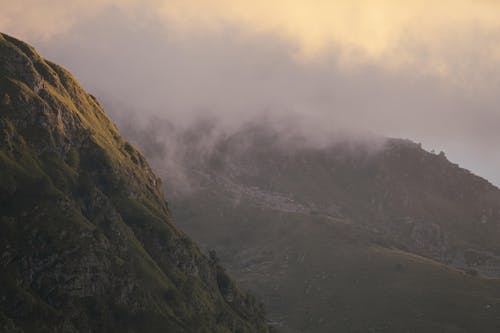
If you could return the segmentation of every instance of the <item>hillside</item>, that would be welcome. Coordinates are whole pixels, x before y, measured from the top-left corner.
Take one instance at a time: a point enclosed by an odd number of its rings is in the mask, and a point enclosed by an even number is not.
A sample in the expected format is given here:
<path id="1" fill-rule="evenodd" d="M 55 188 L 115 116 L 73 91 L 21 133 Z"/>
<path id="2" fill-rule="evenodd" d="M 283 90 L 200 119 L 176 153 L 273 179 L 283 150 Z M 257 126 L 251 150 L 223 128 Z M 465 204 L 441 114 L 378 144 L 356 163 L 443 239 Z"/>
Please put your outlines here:
<path id="1" fill-rule="evenodd" d="M 88 94 L 65 69 L 40 57 L 32 47 L 7 35 L 0 34 L 0 269 L 0 332 L 268 332 L 262 308 L 250 295 L 239 290 L 216 260 L 205 257 L 188 237 L 174 226 L 170 211 L 162 193 L 160 179 L 153 173 L 142 155 L 122 137 L 94 97 Z"/>
<path id="2" fill-rule="evenodd" d="M 229 136 L 213 136 L 207 124 L 168 138 L 160 131 L 149 130 L 147 134 L 125 130 L 139 144 L 148 143 L 151 152 L 161 152 L 162 142 L 175 142 L 178 148 L 170 156 L 167 148 L 153 163 L 163 175 L 181 179 L 171 187 L 173 212 L 181 228 L 206 248 L 215 251 L 240 284 L 254 291 L 264 302 L 276 327 L 286 332 L 497 332 L 500 328 L 500 251 L 497 241 L 500 237 L 500 191 L 495 186 L 448 161 L 444 154 L 434 154 L 407 140 L 377 138 L 338 140 L 326 145 L 311 145 L 307 140 L 285 133 L 279 133 L 265 126 L 251 126 Z M 178 163 L 173 166 L 165 165 L 164 159 L 171 160 L 174 155 Z"/>

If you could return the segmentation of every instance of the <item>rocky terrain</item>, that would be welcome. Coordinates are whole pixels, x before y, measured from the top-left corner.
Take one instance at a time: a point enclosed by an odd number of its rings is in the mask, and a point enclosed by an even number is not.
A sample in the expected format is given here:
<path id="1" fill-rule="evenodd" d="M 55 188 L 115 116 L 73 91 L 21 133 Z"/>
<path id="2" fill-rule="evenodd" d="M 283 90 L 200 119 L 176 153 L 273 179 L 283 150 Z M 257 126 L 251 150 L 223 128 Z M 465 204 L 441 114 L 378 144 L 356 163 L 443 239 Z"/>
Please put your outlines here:
<path id="1" fill-rule="evenodd" d="M 171 184 L 173 213 L 182 228 L 206 249 L 214 250 L 240 284 L 250 289 L 263 300 L 276 327 L 286 332 L 497 332 L 500 328 L 500 248 L 500 190 L 485 180 L 450 162 L 443 153 L 429 153 L 412 141 L 379 138 L 335 140 L 325 145 L 311 145 L 308 140 L 261 125 L 251 125 L 231 135 L 214 135 L 206 124 L 174 135 L 161 130 L 162 126 L 148 128 L 147 133 L 124 127 L 127 135 L 139 145 L 150 148 L 153 164 L 166 179 L 179 180 Z M 160 149 L 165 141 L 177 147 L 174 151 Z M 164 164 L 172 159 L 177 161 L 176 165 Z"/>
<path id="2" fill-rule="evenodd" d="M 0 332 L 268 332 L 262 306 L 251 296 L 241 291 L 228 276 L 215 257 L 209 258 L 203 255 L 194 242 L 174 225 L 169 208 L 162 194 L 162 182 L 152 171 L 142 154 L 123 138 L 104 112 L 96 98 L 86 93 L 68 71 L 40 57 L 32 47 L 7 35 L 0 34 L 0 270 Z"/>

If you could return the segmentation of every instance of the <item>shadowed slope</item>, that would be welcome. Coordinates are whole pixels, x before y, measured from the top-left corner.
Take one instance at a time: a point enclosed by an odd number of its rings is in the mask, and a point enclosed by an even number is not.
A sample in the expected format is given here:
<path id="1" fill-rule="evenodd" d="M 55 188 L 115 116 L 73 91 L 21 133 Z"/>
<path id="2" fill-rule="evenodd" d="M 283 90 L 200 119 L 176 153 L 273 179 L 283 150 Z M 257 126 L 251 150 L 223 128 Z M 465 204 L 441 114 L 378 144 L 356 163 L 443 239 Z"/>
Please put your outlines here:
<path id="1" fill-rule="evenodd" d="M 254 291 L 264 301 L 274 323 L 285 332 L 497 332 L 500 328 L 500 283 L 496 277 L 500 271 L 498 241 L 500 234 L 500 191 L 488 182 L 449 162 L 444 155 L 425 152 L 417 143 L 392 139 L 373 142 L 347 140 L 318 148 L 298 138 L 291 138 L 260 126 L 250 127 L 228 137 L 222 137 L 206 150 L 207 127 L 202 126 L 175 138 L 184 157 L 179 164 L 190 183 L 188 191 L 178 190 L 172 200 L 173 211 L 181 227 L 204 247 L 216 250 L 222 261 L 241 284 Z"/>

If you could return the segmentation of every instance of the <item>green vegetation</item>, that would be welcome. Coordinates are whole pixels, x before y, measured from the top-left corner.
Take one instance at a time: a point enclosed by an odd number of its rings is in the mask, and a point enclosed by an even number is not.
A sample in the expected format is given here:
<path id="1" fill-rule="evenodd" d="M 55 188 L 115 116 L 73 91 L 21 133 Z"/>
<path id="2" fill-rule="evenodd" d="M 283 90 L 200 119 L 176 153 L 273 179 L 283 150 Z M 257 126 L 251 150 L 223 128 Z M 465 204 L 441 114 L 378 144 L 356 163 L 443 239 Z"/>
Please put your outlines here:
<path id="1" fill-rule="evenodd" d="M 0 267 L 2 271 L 0 278 L 0 332 L 82 332 L 268 332 L 262 308 L 236 287 L 221 268 L 202 255 L 196 245 L 174 226 L 160 187 L 160 181 L 153 173 L 140 153 L 123 139 L 94 98 L 88 94 L 66 70 L 41 58 L 31 46 L 0 33 Z M 224 280 L 223 289 L 218 282 Z"/>

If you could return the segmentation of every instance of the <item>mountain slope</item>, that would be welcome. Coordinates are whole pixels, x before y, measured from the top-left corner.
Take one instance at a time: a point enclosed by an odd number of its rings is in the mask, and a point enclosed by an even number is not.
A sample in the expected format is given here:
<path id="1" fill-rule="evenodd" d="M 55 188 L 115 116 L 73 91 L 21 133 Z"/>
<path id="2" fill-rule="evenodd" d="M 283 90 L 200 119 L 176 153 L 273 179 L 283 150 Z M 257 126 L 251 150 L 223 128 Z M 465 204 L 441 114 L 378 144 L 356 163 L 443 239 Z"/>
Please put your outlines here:
<path id="1" fill-rule="evenodd" d="M 59 66 L 43 59 L 29 45 L 0 33 L 0 265 L 2 269 L 0 297 L 0 330 L 11 332 L 104 332 L 108 331 L 139 332 L 268 332 L 262 309 L 251 296 L 241 292 L 215 260 L 206 258 L 191 240 L 173 225 L 171 215 L 162 193 L 160 180 L 153 173 L 142 155 L 120 135 L 95 98 L 84 91 L 71 74 Z"/>
<path id="2" fill-rule="evenodd" d="M 206 142 L 210 142 L 210 126 L 203 125 L 169 140 L 176 142 L 179 165 L 162 170 L 165 177 L 182 169 L 189 184 L 179 183 L 171 202 L 178 224 L 205 248 L 214 249 L 239 283 L 254 291 L 265 303 L 276 326 L 284 332 L 496 332 L 500 329 L 500 267 L 498 243 L 500 232 L 500 191 L 488 182 L 449 162 L 444 155 L 425 152 L 419 145 L 405 140 L 339 141 L 321 147 L 262 126 L 251 126 L 233 135 L 212 140 L 215 144 L 207 149 Z M 149 131 L 146 139 L 136 136 L 137 142 L 161 143 L 163 138 L 155 141 L 155 131 Z M 164 162 L 158 160 L 153 162 L 160 170 Z"/>
<path id="3" fill-rule="evenodd" d="M 491 275 L 498 275 L 500 248 L 498 242 L 500 235 L 500 190 L 486 181 L 449 162 L 443 153 L 437 155 L 426 152 L 417 144 L 403 140 L 391 139 L 373 148 L 362 143 L 354 144 L 341 143 L 320 149 L 306 148 L 292 149 L 279 144 L 275 134 L 249 130 L 229 139 L 221 145 L 210 165 L 218 166 L 214 171 L 221 175 L 229 175 L 228 179 L 245 187 L 255 187 L 272 194 L 279 193 L 290 200 L 307 208 L 307 213 L 320 214 L 350 221 L 401 245 L 416 253 L 458 265 L 474 267 Z"/>

